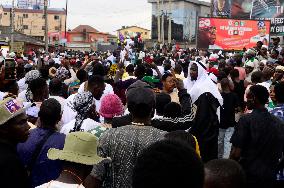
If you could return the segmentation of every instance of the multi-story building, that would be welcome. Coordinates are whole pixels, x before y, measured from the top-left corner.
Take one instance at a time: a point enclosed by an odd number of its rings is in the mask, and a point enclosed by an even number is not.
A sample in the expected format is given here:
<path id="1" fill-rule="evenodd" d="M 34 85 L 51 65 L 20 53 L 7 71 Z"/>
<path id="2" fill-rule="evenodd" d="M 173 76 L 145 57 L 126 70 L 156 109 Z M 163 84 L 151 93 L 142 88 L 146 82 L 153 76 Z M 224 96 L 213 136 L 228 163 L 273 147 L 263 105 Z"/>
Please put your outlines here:
<path id="1" fill-rule="evenodd" d="M 14 24 L 15 30 L 22 33 L 36 38 L 42 40 L 44 39 L 45 29 L 45 18 L 43 12 L 43 10 L 37 9 L 29 9 L 15 8 L 14 12 L 15 12 L 14 20 Z M 59 32 L 63 32 L 64 34 L 65 28 L 66 13 L 65 9 L 59 9 L 49 8 L 47 12 L 48 14 L 48 32 L 50 33 Z M 11 26 L 11 17 L 12 7 L 10 6 L 5 5 L 1 5 L 0 8 L 0 26 Z"/>
<path id="2" fill-rule="evenodd" d="M 120 34 L 121 34 L 125 37 L 127 37 L 127 36 L 131 38 L 136 36 L 138 32 L 139 33 L 140 33 L 143 39 L 150 39 L 151 35 L 150 34 L 150 30 L 140 27 L 136 26 L 122 26 L 122 28 L 117 30 L 117 35 L 118 39 Z"/>
<path id="3" fill-rule="evenodd" d="M 162 33 L 162 28 L 164 28 L 163 32 L 165 40 L 168 40 L 169 20 L 170 18 L 171 22 L 171 39 L 176 41 L 180 41 L 195 42 L 197 22 L 197 19 L 199 16 L 206 17 L 210 16 L 210 3 L 198 0 L 148 0 L 148 2 L 152 4 L 152 26 L 151 30 L 152 34 L 152 39 L 157 40 L 158 38 L 158 15 L 160 18 L 164 17 L 164 22 L 161 18 L 160 24 L 164 23 L 164 27 L 160 27 Z M 159 1 L 159 9 L 158 6 L 158 1 Z"/>

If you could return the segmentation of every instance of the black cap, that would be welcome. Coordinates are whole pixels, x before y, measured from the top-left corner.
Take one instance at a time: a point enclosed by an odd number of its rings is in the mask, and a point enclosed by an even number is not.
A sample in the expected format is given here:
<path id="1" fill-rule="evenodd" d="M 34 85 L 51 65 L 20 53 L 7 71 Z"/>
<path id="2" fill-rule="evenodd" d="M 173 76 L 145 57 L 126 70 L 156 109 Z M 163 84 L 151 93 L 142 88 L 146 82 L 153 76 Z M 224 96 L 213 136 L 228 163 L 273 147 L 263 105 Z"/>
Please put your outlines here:
<path id="1" fill-rule="evenodd" d="M 149 105 L 155 104 L 155 94 L 151 86 L 146 83 L 142 81 L 139 80 L 137 81 L 128 87 L 126 94 L 127 101 L 128 103 L 137 104 L 151 104 Z"/>

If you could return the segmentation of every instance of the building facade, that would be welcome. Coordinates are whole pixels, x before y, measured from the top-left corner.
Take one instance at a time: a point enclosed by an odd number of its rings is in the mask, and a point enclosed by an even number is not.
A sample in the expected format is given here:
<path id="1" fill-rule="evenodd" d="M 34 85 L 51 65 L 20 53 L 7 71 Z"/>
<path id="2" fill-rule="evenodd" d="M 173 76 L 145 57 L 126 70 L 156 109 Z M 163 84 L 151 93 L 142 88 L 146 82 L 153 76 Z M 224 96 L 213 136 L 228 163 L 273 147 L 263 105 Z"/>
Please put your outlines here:
<path id="1" fill-rule="evenodd" d="M 210 3 L 196 0 L 160 0 L 159 5 L 160 9 L 158 11 L 158 0 L 148 0 L 148 2 L 152 4 L 152 39 L 157 40 L 158 38 L 158 15 L 161 19 L 160 24 L 162 24 L 162 17 L 164 17 L 164 36 L 165 40 L 168 40 L 169 21 L 171 18 L 171 36 L 172 40 L 186 42 L 194 43 L 196 39 L 196 35 L 197 19 L 199 16 L 204 17 L 210 17 Z M 162 30 L 162 25 L 161 28 Z"/>
<path id="2" fill-rule="evenodd" d="M 150 30 L 136 26 L 126 26 L 128 27 L 123 26 L 121 29 L 117 30 L 117 35 L 118 39 L 119 37 L 120 32 L 124 37 L 131 37 L 129 38 L 135 37 L 139 32 L 141 35 L 143 40 L 145 40 L 146 38 L 146 40 L 151 38 Z"/>
<path id="3" fill-rule="evenodd" d="M 43 10 L 37 9 L 29 9 L 15 8 L 14 24 L 15 30 L 22 33 L 36 38 L 40 40 L 44 40 L 45 28 L 45 21 L 44 17 Z M 66 13 L 65 9 L 50 9 L 52 8 L 48 9 L 48 31 L 49 33 L 56 32 L 64 32 L 65 30 Z M 11 26 L 11 6 L 7 6 L 4 5 L 0 6 L 0 26 Z"/>
<path id="4" fill-rule="evenodd" d="M 88 25 L 79 25 L 79 26 L 70 31 L 68 31 L 68 35 L 67 48 L 73 49 L 76 50 L 82 50 L 86 51 L 87 49 L 89 50 L 91 49 L 96 50 L 99 43 L 107 43 L 109 34 L 101 32 L 92 27 Z"/>

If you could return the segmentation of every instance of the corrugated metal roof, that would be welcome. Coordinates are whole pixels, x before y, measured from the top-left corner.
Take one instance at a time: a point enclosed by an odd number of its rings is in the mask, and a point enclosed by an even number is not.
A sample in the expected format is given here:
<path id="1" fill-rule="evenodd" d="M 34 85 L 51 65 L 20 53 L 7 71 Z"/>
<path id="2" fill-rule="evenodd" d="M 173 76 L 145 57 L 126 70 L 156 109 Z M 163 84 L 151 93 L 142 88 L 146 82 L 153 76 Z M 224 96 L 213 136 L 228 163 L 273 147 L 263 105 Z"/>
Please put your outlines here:
<path id="1" fill-rule="evenodd" d="M 14 35 L 14 40 L 17 42 L 24 42 L 37 45 L 44 45 L 44 42 L 36 39 L 32 37 L 21 33 L 15 32 Z M 6 38 L 6 37 L 10 38 L 11 36 L 11 28 L 6 26 L 0 26 L 0 32 L 1 30 L 0 38 Z"/>

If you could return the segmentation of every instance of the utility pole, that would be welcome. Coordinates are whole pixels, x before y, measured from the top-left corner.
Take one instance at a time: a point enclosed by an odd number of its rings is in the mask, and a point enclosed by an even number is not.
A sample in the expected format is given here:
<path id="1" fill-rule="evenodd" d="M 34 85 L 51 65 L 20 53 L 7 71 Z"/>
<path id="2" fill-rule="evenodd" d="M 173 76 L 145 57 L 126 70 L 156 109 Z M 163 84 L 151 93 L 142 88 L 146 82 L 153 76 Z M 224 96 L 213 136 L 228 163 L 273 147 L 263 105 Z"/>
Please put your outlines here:
<path id="1" fill-rule="evenodd" d="M 169 0 L 169 12 L 168 16 L 169 20 L 168 29 L 168 43 L 171 44 L 172 32 L 171 27 L 171 23 L 172 19 L 171 21 L 172 9 L 172 0 Z"/>
<path id="2" fill-rule="evenodd" d="M 10 43 L 11 41 L 10 46 L 11 49 L 10 50 L 11 52 L 14 48 L 14 29 L 15 31 L 14 26 L 14 21 L 15 11 L 14 2 L 15 4 L 14 0 L 12 2 L 11 17 L 11 39 Z"/>
<path id="3" fill-rule="evenodd" d="M 161 42 L 161 25 L 160 20 L 161 22 L 160 17 L 161 12 L 160 9 L 160 0 L 157 0 L 157 19 L 158 33 L 158 42 Z"/>
<path id="4" fill-rule="evenodd" d="M 67 21 L 68 7 L 68 0 L 66 0 L 66 8 L 65 12 L 66 10 L 65 24 L 65 39 L 67 40 Z M 66 42 L 67 42 L 68 41 L 66 41 Z M 65 46 L 65 43 L 64 44 Z"/>
<path id="5" fill-rule="evenodd" d="M 45 52 L 48 53 L 48 14 L 47 10 L 48 4 L 48 0 L 44 0 L 44 10 L 45 24 Z"/>
<path id="6" fill-rule="evenodd" d="M 165 37 L 164 34 L 165 36 L 164 29 L 164 10 L 163 12 L 164 6 L 164 0 L 162 0 L 162 16 L 161 31 L 161 36 L 162 44 L 165 44 Z"/>

